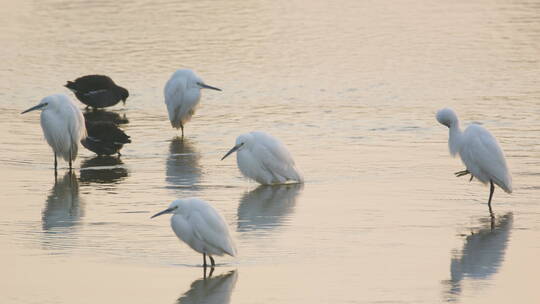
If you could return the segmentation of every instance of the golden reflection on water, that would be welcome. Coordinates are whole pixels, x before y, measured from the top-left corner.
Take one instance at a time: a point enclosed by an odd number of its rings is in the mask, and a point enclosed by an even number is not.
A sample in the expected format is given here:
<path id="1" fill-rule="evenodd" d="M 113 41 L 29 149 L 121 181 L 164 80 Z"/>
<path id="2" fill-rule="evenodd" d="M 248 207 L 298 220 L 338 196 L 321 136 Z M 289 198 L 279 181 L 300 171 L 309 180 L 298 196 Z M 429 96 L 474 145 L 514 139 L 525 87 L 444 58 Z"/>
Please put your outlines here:
<path id="1" fill-rule="evenodd" d="M 298 196 L 301 192 L 303 188 L 304 184 L 292 184 L 288 185 L 282 185 L 272 186 L 262 185 L 244 194 L 239 205 L 237 214 L 237 232 L 247 232 L 261 230 L 272 230 L 285 223 L 286 225 L 288 216 L 294 211 L 294 207 Z"/>
<path id="2" fill-rule="evenodd" d="M 491 217 L 482 218 L 482 228 L 473 230 L 466 238 L 463 248 L 460 252 L 454 252 L 450 267 L 450 280 L 445 282 L 448 287 L 448 291 L 447 300 L 451 302 L 458 301 L 459 297 L 463 291 L 463 285 L 468 281 L 472 282 L 476 292 L 483 287 L 478 283 L 482 281 L 486 282 L 489 278 L 497 273 L 504 259 L 510 238 L 510 233 L 512 228 L 513 214 L 510 212 L 498 217 Z"/>
<path id="3" fill-rule="evenodd" d="M 196 280 L 191 284 L 190 289 L 180 296 L 177 301 L 178 304 L 199 303 L 220 303 L 225 304 L 230 303 L 232 293 L 236 284 L 238 274 L 236 270 L 224 274 L 203 278 Z"/>
<path id="4" fill-rule="evenodd" d="M 55 181 L 54 185 L 47 197 L 42 219 L 44 231 L 52 233 L 69 233 L 74 226 L 78 225 L 81 219 L 84 215 L 83 205 L 80 198 L 79 191 L 79 184 L 76 174 L 68 172 L 62 177 Z"/>
<path id="5" fill-rule="evenodd" d="M 166 162 L 166 182 L 170 184 L 170 188 L 191 189 L 196 188 L 200 181 L 201 175 L 201 166 L 199 163 L 200 155 L 195 146 L 190 139 L 183 139 L 179 137 L 176 137 L 171 140 L 169 147 L 169 156 Z"/>

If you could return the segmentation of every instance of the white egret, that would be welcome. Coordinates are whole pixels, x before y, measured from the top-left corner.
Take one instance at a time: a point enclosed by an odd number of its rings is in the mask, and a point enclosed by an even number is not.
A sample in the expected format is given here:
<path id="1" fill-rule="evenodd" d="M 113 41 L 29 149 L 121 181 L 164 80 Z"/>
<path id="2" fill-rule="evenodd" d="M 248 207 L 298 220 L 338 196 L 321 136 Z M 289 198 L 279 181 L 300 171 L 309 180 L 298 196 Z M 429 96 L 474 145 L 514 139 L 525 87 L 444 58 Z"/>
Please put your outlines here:
<path id="1" fill-rule="evenodd" d="M 235 146 L 222 157 L 222 160 L 232 153 L 237 151 L 237 165 L 243 175 L 256 181 L 261 184 L 269 185 L 270 184 L 283 184 L 289 182 L 303 183 L 303 176 L 295 166 L 295 163 L 286 147 L 276 138 L 264 132 L 258 131 L 252 132 L 243 134 L 237 137 Z"/>
<path id="2" fill-rule="evenodd" d="M 57 94 L 44 97 L 39 104 L 24 111 L 21 114 L 36 110 L 42 110 L 40 118 L 42 129 L 46 140 L 53 150 L 54 154 L 54 158 L 55 174 L 57 169 L 57 155 L 60 155 L 64 160 L 69 162 L 69 168 L 72 169 L 72 161 L 76 159 L 80 141 L 86 137 L 86 132 L 84 116 L 81 111 L 69 97 L 64 94 Z"/>
<path id="3" fill-rule="evenodd" d="M 194 250 L 203 254 L 203 267 L 207 266 L 206 259 L 206 255 L 210 257 L 211 267 L 215 267 L 214 255 L 220 256 L 227 254 L 234 257 L 236 254 L 236 249 L 233 241 L 230 235 L 228 227 L 223 217 L 207 202 L 197 198 L 187 198 L 173 201 L 168 208 L 152 216 L 152 218 L 168 213 L 172 213 L 171 222 L 171 226 L 177 237 L 188 245 Z"/>
<path id="4" fill-rule="evenodd" d="M 459 126 L 459 121 L 457 115 L 452 109 L 445 108 L 438 111 L 436 117 L 439 123 L 443 124 L 449 128 L 449 140 L 448 144 L 451 155 L 454 156 L 459 153 L 460 157 L 467 169 L 455 173 L 458 177 L 471 174 L 471 181 L 474 177 L 484 184 L 490 183 L 490 193 L 488 203 L 489 208 L 491 212 L 491 202 L 494 191 L 494 183 L 508 193 L 512 193 L 512 179 L 508 169 L 504 155 L 496 138 L 485 128 L 477 124 L 473 124 L 468 127 L 462 132 Z"/>
<path id="5" fill-rule="evenodd" d="M 167 107 L 169 117 L 172 127 L 181 129 L 183 138 L 184 132 L 184 125 L 190 120 L 193 115 L 200 100 L 201 95 L 200 90 L 204 88 L 221 91 L 221 89 L 205 84 L 202 79 L 195 74 L 192 70 L 186 69 L 180 69 L 173 73 L 173 74 L 166 84 L 164 89 L 165 103 Z"/>

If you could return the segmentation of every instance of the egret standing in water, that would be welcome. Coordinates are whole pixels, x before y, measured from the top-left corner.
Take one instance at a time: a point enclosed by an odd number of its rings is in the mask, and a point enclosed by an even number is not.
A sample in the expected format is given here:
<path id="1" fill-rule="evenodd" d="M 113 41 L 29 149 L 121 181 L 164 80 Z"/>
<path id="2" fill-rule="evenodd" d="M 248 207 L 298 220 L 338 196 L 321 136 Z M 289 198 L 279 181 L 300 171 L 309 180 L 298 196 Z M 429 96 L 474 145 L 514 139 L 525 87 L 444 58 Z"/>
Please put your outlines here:
<path id="1" fill-rule="evenodd" d="M 41 110 L 40 122 L 46 140 L 53 150 L 54 154 L 54 159 L 55 175 L 57 170 L 57 155 L 60 155 L 64 160 L 69 162 L 69 169 L 72 170 L 72 161 L 76 159 L 78 151 L 78 146 L 81 140 L 86 137 L 85 120 L 81 111 L 67 95 L 63 94 L 56 94 L 45 97 L 41 100 L 39 104 L 24 111 L 21 114 L 36 110 Z"/>
<path id="2" fill-rule="evenodd" d="M 164 89 L 165 103 L 167 107 L 169 117 L 172 127 L 177 129 L 180 128 L 183 136 L 184 134 L 184 126 L 192 117 L 200 100 L 201 95 L 200 90 L 204 88 L 221 91 L 221 89 L 207 85 L 192 70 L 186 69 L 178 69 L 171 77 L 166 84 Z"/>
<path id="3" fill-rule="evenodd" d="M 194 250 L 203 254 L 203 265 L 206 269 L 206 255 L 209 256 L 212 268 L 215 266 L 214 255 L 220 256 L 227 254 L 234 257 L 236 254 L 236 249 L 233 241 L 230 235 L 228 227 L 223 217 L 207 202 L 197 198 L 187 198 L 173 201 L 168 208 L 152 216 L 152 218 L 169 213 L 174 214 L 171 218 L 171 226 L 177 237 L 188 245 Z"/>
<path id="4" fill-rule="evenodd" d="M 237 152 L 237 163 L 238 167 L 244 176 L 252 179 L 261 184 L 269 185 L 270 184 L 283 184 L 289 182 L 303 183 L 303 178 L 301 174 L 295 166 L 295 163 L 286 147 L 276 138 L 266 133 L 257 131 L 243 134 L 237 137 L 235 146 L 223 156 L 221 161 L 234 152 Z"/>
<path id="5" fill-rule="evenodd" d="M 496 138 L 485 128 L 477 124 L 473 124 L 468 127 L 462 132 L 459 126 L 459 121 L 457 115 L 452 109 L 445 108 L 438 111 L 436 117 L 439 123 L 443 124 L 449 128 L 449 140 L 448 144 L 451 155 L 454 156 L 459 153 L 460 158 L 465 165 L 467 169 L 455 173 L 458 177 L 470 174 L 472 179 L 476 178 L 484 184 L 490 183 L 490 191 L 488 205 L 491 212 L 491 202 L 494 191 L 494 183 L 508 193 L 512 193 L 512 179 L 507 166 L 503 152 Z"/>

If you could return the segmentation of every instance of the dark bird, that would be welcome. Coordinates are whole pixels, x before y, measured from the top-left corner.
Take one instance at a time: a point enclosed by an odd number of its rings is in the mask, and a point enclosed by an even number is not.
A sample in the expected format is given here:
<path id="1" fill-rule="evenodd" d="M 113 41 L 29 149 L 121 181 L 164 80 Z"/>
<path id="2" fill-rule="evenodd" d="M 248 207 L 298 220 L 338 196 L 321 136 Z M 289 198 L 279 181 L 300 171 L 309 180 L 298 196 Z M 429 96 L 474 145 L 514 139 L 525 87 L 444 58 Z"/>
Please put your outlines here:
<path id="1" fill-rule="evenodd" d="M 121 129 L 112 122 L 98 121 L 94 122 L 86 120 L 85 122 L 88 135 L 81 143 L 84 147 L 100 156 L 103 155 L 110 155 L 117 154 L 121 157 L 120 150 L 124 144 L 131 143 L 130 136 L 126 135 Z"/>
<path id="2" fill-rule="evenodd" d="M 121 99 L 125 105 L 125 102 L 129 95 L 128 90 L 122 87 L 116 85 L 110 77 L 102 75 L 88 75 L 76 79 L 75 81 L 68 81 L 65 86 L 66 87 L 75 93 L 76 97 L 83 103 L 90 107 L 97 108 L 102 108 L 116 105 Z"/>
<path id="3" fill-rule="evenodd" d="M 129 119 L 127 118 L 125 113 L 122 115 L 118 114 L 118 113 L 105 110 L 97 109 L 99 110 L 88 110 L 84 112 L 83 113 L 85 120 L 94 121 L 92 122 L 99 121 L 108 121 L 113 123 L 117 125 L 122 125 L 127 124 L 129 123 Z"/>

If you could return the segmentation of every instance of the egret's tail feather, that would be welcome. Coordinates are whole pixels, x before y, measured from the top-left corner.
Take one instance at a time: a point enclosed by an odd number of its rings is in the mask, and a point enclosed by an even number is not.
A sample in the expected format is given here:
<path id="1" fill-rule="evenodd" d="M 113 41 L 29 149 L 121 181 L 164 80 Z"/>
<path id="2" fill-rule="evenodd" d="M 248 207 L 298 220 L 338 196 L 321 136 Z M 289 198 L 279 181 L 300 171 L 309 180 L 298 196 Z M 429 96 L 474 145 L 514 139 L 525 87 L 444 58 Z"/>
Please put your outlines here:
<path id="1" fill-rule="evenodd" d="M 496 179 L 495 179 L 492 181 L 507 193 L 512 193 L 513 189 L 512 188 L 512 180 L 510 176 L 507 176 L 504 180 Z"/>

